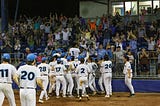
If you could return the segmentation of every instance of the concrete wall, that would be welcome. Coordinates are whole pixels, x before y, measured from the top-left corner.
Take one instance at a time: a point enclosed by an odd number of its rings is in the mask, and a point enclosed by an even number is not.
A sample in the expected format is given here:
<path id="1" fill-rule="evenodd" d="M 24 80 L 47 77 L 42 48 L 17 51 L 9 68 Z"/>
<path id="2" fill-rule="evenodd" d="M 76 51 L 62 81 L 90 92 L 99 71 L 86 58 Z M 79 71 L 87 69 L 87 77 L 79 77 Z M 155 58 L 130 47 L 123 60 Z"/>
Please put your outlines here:
<path id="1" fill-rule="evenodd" d="M 99 17 L 103 15 L 103 14 L 107 14 L 107 5 L 93 2 L 91 1 L 82 1 L 81 0 L 80 4 L 79 8 L 80 6 L 79 12 L 80 10 L 80 16 L 85 17 L 83 18 L 88 18 L 93 17 L 93 18 L 97 16 L 99 16 Z"/>

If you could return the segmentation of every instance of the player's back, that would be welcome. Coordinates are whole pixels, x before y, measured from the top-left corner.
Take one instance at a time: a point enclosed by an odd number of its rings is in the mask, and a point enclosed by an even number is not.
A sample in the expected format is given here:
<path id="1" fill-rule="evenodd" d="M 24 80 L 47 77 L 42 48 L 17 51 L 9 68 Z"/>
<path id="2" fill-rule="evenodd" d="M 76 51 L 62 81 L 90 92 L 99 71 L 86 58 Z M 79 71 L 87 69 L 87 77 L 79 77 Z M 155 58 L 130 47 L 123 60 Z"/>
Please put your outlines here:
<path id="1" fill-rule="evenodd" d="M 78 57 L 78 56 L 80 52 L 79 48 L 70 48 L 69 53 L 70 51 L 71 56 L 74 56 L 75 58 Z"/>
<path id="2" fill-rule="evenodd" d="M 97 71 L 98 69 L 98 67 L 96 63 L 94 62 L 92 62 L 92 70 L 91 70 L 93 73 Z"/>
<path id="3" fill-rule="evenodd" d="M 80 63 L 80 61 L 76 60 L 72 62 L 75 68 L 77 68 L 77 67 Z"/>
<path id="4" fill-rule="evenodd" d="M 108 61 L 103 61 L 101 64 L 103 74 L 104 73 L 108 72 L 112 72 L 112 63 L 109 59 Z"/>
<path id="5" fill-rule="evenodd" d="M 48 75 L 51 69 L 50 65 L 45 63 L 42 63 L 38 65 L 38 67 L 40 70 L 41 75 L 49 76 Z"/>
<path id="6" fill-rule="evenodd" d="M 21 87 L 28 88 L 26 87 L 36 88 L 36 78 L 39 77 L 40 77 L 40 72 L 38 68 L 34 66 L 29 65 L 25 65 L 23 66 L 22 66 L 19 68 L 17 73 L 19 73 L 17 74 L 21 76 L 19 76 L 20 78 L 20 87 Z"/>
<path id="7" fill-rule="evenodd" d="M 58 64 L 54 66 L 55 72 L 55 73 L 57 76 L 61 76 L 64 75 L 64 71 L 66 70 L 65 66 L 61 64 Z"/>
<path id="8" fill-rule="evenodd" d="M 2 64 L 4 63 L 0 64 L 0 82 L 8 83 L 12 83 L 12 75 L 16 73 L 16 69 L 13 65 L 9 64 Z"/>
<path id="9" fill-rule="evenodd" d="M 78 67 L 76 69 L 77 74 L 78 72 L 78 76 L 84 77 L 88 77 L 88 74 L 90 70 L 89 71 L 89 67 L 85 64 L 82 64 L 78 65 Z"/>
<path id="10" fill-rule="evenodd" d="M 49 64 L 51 67 L 55 67 L 53 66 L 57 65 L 57 61 L 52 61 L 54 62 L 50 62 Z"/>

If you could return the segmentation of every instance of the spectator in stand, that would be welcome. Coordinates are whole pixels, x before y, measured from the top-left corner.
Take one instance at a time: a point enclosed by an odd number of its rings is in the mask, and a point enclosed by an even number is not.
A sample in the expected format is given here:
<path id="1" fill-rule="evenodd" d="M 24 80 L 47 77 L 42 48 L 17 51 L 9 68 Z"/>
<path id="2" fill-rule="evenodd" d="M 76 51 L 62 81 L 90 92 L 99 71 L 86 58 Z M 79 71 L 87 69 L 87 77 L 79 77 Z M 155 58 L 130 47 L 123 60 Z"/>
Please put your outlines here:
<path id="1" fill-rule="evenodd" d="M 96 36 L 96 40 L 97 38 L 96 43 L 96 44 L 98 48 L 100 44 L 103 44 L 103 36 L 101 31 L 100 30 Z"/>
<path id="2" fill-rule="evenodd" d="M 137 40 L 136 36 L 132 33 L 129 32 L 128 35 L 127 39 L 129 42 L 130 49 L 134 56 L 137 55 Z"/>
<path id="3" fill-rule="evenodd" d="M 150 39 L 145 38 L 148 43 L 148 50 L 150 51 L 154 51 L 156 46 L 156 43 L 154 38 L 152 37 L 148 38 Z"/>
<path id="4" fill-rule="evenodd" d="M 106 48 L 106 53 L 107 51 L 106 55 L 107 53 L 109 58 L 111 61 L 113 58 L 113 52 L 112 52 L 110 43 L 107 43 Z"/>
<path id="5" fill-rule="evenodd" d="M 101 44 L 100 44 L 98 49 L 97 50 L 97 55 L 99 60 L 103 59 L 105 55 L 108 55 L 105 49 L 103 49 L 103 45 Z"/>
<path id="6" fill-rule="evenodd" d="M 159 47 L 160 45 L 160 36 L 157 41 L 157 47 Z"/>
<path id="7" fill-rule="evenodd" d="M 142 49 L 139 56 L 140 66 L 141 70 L 140 74 L 143 75 L 148 75 L 149 73 L 149 60 L 148 59 L 149 55 L 145 48 L 142 48 Z"/>
<path id="8" fill-rule="evenodd" d="M 31 51 L 35 50 L 34 49 L 35 43 L 35 39 L 34 41 L 33 35 L 30 35 L 27 40 L 27 43 Z"/>
<path id="9" fill-rule="evenodd" d="M 158 63 L 157 61 L 158 67 L 158 77 L 160 77 L 160 44 L 157 49 L 158 59 Z"/>
<path id="10" fill-rule="evenodd" d="M 114 51 L 115 59 L 115 64 L 116 62 L 115 66 L 116 68 L 115 71 L 116 69 L 115 75 L 122 75 L 123 69 L 123 61 L 124 51 L 120 49 L 122 48 L 119 46 L 117 46 L 116 49 L 115 53 Z"/>
<path id="11" fill-rule="evenodd" d="M 62 39 L 63 37 L 62 43 L 64 47 L 64 45 L 67 46 L 69 45 L 69 30 L 66 28 L 65 27 L 63 31 L 62 29 L 62 35 L 63 33 L 62 37 L 63 35 Z"/>
<path id="12" fill-rule="evenodd" d="M 92 20 L 94 19 L 91 20 L 88 22 L 91 33 L 93 31 L 96 31 L 97 27 L 96 29 L 96 20 Z"/>
<path id="13" fill-rule="evenodd" d="M 21 40 L 17 39 L 15 45 L 14 44 L 14 49 L 15 57 L 14 55 L 15 61 L 15 63 L 20 63 L 20 57 L 21 59 L 20 55 L 21 56 L 20 52 L 21 46 L 20 41 Z"/>
<path id="14" fill-rule="evenodd" d="M 26 47 L 24 57 L 25 55 L 24 59 L 28 54 L 32 53 L 31 52 L 30 48 Z"/>
<path id="15" fill-rule="evenodd" d="M 4 52 L 8 53 L 12 53 L 12 45 L 10 44 L 10 40 L 6 40 L 5 43 L 4 47 L 3 45 Z"/>
<path id="16" fill-rule="evenodd" d="M 103 33 L 103 47 L 106 47 L 107 44 L 110 43 L 111 37 L 112 35 L 111 30 L 110 30 L 107 28 L 106 27 Z"/>

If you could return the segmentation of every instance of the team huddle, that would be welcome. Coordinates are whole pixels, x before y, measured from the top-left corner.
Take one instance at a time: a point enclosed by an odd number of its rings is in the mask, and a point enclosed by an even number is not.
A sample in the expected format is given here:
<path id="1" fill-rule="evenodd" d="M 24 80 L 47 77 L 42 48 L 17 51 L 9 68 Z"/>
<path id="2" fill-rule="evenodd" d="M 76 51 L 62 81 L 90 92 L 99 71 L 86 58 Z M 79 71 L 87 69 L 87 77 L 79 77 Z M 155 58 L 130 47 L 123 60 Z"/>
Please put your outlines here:
<path id="1" fill-rule="evenodd" d="M 75 93 L 73 96 L 73 91 L 76 91 L 76 95 L 78 98 L 80 102 L 84 96 L 88 101 L 89 99 L 89 94 L 91 91 L 94 96 L 98 91 L 96 87 L 95 80 L 96 73 L 98 70 L 101 74 L 99 78 L 99 82 L 100 90 L 101 92 L 105 92 L 105 97 L 108 98 L 112 95 L 112 62 L 106 54 L 102 59 L 97 62 L 91 57 L 90 57 L 88 53 L 87 52 L 87 56 L 77 55 L 76 53 L 72 52 L 71 56 L 67 56 L 63 53 L 59 54 L 60 53 L 56 53 L 51 57 L 51 62 L 47 63 L 47 58 L 45 57 L 42 58 L 42 62 L 40 64 L 36 65 L 36 56 L 32 53 L 28 54 L 26 60 L 27 60 L 26 65 L 20 66 L 17 70 L 13 65 L 9 64 L 10 59 L 10 55 L 8 53 L 4 53 L 2 56 L 2 62 L 0 65 L 0 105 L 2 105 L 4 100 L 5 95 L 8 99 L 10 104 L 10 106 L 16 106 L 15 102 L 14 93 L 12 87 L 12 78 L 16 83 L 19 87 L 21 106 L 36 106 L 36 90 L 37 84 L 42 90 L 38 102 L 43 103 L 45 98 L 47 101 L 52 94 L 54 90 L 56 94 L 56 98 L 60 98 L 61 96 L 61 90 L 62 92 L 62 97 L 75 97 Z M 130 97 L 134 96 L 134 89 L 131 82 L 132 80 L 132 71 L 128 56 L 124 56 L 124 63 L 125 63 L 123 72 L 125 75 L 125 83 L 128 87 L 130 90 Z M 47 94 L 47 89 L 49 86 L 48 92 Z"/>

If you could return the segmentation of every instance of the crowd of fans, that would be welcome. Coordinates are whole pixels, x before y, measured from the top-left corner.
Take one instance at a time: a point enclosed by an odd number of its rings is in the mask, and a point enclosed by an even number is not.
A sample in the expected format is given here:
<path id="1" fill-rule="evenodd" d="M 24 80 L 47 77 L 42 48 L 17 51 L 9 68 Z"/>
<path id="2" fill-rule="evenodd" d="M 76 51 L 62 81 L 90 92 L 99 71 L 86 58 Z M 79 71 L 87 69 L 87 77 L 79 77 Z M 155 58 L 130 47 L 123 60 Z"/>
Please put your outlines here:
<path id="1" fill-rule="evenodd" d="M 159 72 L 156 70 L 156 74 L 160 74 L 160 28 L 159 30 L 157 20 L 150 22 L 144 22 L 140 20 L 132 20 L 128 14 L 122 18 L 117 11 L 116 16 L 108 16 L 104 15 L 101 17 L 97 17 L 94 19 L 86 19 L 82 17 L 78 17 L 76 14 L 73 18 L 62 15 L 64 14 L 58 15 L 56 13 L 52 13 L 47 17 L 39 17 L 41 16 L 31 18 L 25 15 L 21 15 L 16 23 L 12 25 L 10 23 L 8 32 L 1 34 L 0 39 L 0 46 L 1 52 L 15 53 L 13 57 L 16 57 L 15 62 L 20 62 L 21 54 L 19 53 L 23 53 L 25 57 L 29 52 L 37 53 L 38 57 L 37 61 L 41 61 L 41 57 L 44 55 L 49 57 L 53 55 L 60 47 L 63 51 L 67 52 L 71 47 L 76 47 L 80 48 L 81 52 L 80 53 L 85 55 L 87 50 L 92 57 L 97 57 L 97 60 L 101 59 L 106 53 L 114 63 L 117 76 L 121 74 L 123 66 L 122 58 L 125 53 L 130 57 L 130 61 L 132 64 L 133 69 L 135 69 L 135 60 L 138 59 L 136 63 L 140 64 L 137 74 L 141 74 L 145 71 L 145 74 L 149 74 L 149 65 L 151 58 L 158 62 L 157 66 L 157 70 L 159 69 Z"/>

